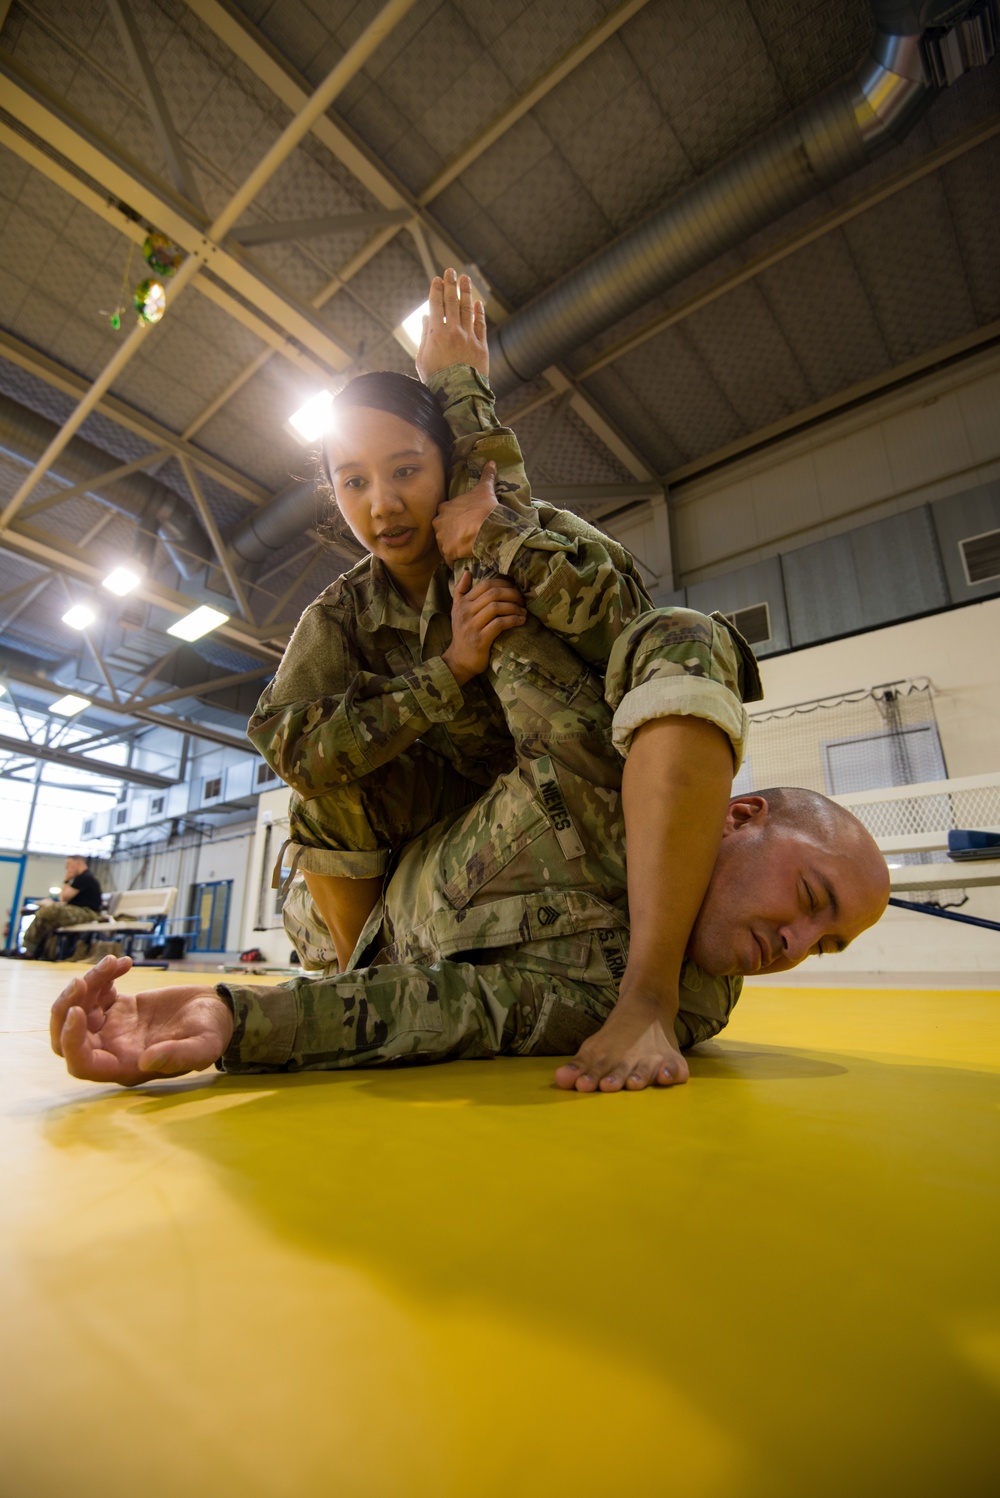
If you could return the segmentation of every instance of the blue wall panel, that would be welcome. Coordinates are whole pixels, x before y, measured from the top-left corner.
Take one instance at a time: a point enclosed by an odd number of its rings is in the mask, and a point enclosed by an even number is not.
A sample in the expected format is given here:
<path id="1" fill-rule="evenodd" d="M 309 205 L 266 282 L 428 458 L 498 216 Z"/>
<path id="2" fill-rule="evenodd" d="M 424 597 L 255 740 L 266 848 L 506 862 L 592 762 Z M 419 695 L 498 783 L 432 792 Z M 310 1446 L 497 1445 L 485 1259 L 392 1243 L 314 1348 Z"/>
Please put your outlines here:
<path id="1" fill-rule="evenodd" d="M 791 642 L 798 646 L 870 628 L 946 606 L 950 601 L 929 509 L 923 506 L 789 553 L 782 558 Z"/>

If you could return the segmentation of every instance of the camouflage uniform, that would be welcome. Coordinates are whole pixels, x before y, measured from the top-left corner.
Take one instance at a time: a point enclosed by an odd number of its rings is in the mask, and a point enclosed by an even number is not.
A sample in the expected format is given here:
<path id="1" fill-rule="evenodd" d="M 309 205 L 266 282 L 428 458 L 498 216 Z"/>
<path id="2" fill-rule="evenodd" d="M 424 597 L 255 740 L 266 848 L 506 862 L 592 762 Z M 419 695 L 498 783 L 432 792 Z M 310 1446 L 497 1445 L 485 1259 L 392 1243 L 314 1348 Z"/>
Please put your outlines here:
<path id="1" fill-rule="evenodd" d="M 41 951 L 43 957 L 52 958 L 55 954 L 55 932 L 61 929 L 100 920 L 100 913 L 86 907 L 65 903 L 41 904 L 23 936 L 23 949 L 28 956 L 33 957 Z"/>
<path id="2" fill-rule="evenodd" d="M 486 675 L 459 687 L 441 656 L 451 643 L 452 569 L 443 564 L 435 574 L 419 616 L 394 588 L 381 561 L 369 556 L 325 590 L 303 613 L 275 676 L 250 721 L 248 734 L 262 756 L 292 789 L 289 814 L 292 870 L 369 878 L 386 872 L 394 850 L 458 807 L 465 806 L 514 763 L 513 746 L 500 701 Z M 448 495 L 453 498 L 477 483 L 486 460 L 496 461 L 498 504 L 478 533 L 473 560 L 474 572 L 508 574 L 520 588 L 531 613 L 572 643 L 577 653 L 604 673 L 612 643 L 626 623 L 652 605 L 628 551 L 575 515 L 532 501 L 517 438 L 497 422 L 492 392 L 485 380 L 468 366 L 451 366 L 430 380 L 456 441 Z"/>
<path id="3" fill-rule="evenodd" d="M 234 1008 L 236 1030 L 219 1066 L 232 1071 L 342 1067 L 513 1054 L 569 1054 L 602 1024 L 614 1005 L 629 951 L 624 826 L 620 794 L 622 763 L 635 728 L 655 717 L 692 714 L 716 723 L 730 738 L 738 766 L 748 726 L 742 702 L 760 698 L 759 678 L 751 651 L 724 619 L 677 609 L 646 612 L 618 634 L 603 683 L 565 643 L 532 619 L 496 644 L 489 672 L 516 745 L 517 764 L 472 806 L 455 812 L 405 849 L 345 972 L 268 989 L 220 986 Z M 687 961 L 682 969 L 677 1038 L 684 1047 L 721 1030 L 740 991 L 741 978 L 710 978 Z"/>

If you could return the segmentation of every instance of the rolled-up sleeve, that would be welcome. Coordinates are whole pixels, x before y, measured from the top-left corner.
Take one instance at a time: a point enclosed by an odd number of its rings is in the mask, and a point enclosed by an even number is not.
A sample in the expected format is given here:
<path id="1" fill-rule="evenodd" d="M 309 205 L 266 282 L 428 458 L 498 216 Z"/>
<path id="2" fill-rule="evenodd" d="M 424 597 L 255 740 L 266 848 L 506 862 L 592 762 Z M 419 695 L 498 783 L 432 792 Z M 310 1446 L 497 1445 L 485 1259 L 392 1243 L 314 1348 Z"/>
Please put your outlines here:
<path id="1" fill-rule="evenodd" d="M 613 647 L 606 680 L 606 698 L 614 713 L 612 731 L 615 748 L 626 758 L 634 731 L 650 720 L 674 716 L 696 716 L 716 724 L 731 742 L 736 771 L 742 763 L 750 723 L 742 703 L 761 697 L 759 674 L 751 650 L 720 616 L 709 617 L 687 609 L 661 609 L 644 614 L 623 632 Z"/>

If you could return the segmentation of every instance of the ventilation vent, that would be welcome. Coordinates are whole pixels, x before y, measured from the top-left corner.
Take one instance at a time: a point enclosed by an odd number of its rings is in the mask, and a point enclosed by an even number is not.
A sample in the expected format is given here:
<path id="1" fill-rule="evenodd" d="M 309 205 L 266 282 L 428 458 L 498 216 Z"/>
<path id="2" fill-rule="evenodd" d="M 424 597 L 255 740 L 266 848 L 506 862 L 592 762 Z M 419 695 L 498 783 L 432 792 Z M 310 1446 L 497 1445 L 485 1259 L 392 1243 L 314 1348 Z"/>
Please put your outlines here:
<path id="1" fill-rule="evenodd" d="M 768 604 L 767 602 L 741 609 L 724 615 L 734 626 L 750 645 L 765 643 L 771 641 L 771 630 Z"/>
<path id="2" fill-rule="evenodd" d="M 114 820 L 116 827 L 124 824 L 127 818 L 128 810 L 127 805 L 116 810 Z"/>
<path id="3" fill-rule="evenodd" d="M 958 544 L 967 580 L 970 585 L 1000 579 L 1000 529 L 961 540 Z"/>
<path id="4" fill-rule="evenodd" d="M 82 830 L 82 837 L 90 837 L 93 833 L 95 819 L 92 817 L 84 819 Z"/>
<path id="5" fill-rule="evenodd" d="M 154 816 L 161 814 L 164 810 L 165 798 L 162 796 L 152 798 L 150 806 L 150 813 Z"/>
<path id="6" fill-rule="evenodd" d="M 262 762 L 257 766 L 256 775 L 256 783 L 258 786 L 278 778 L 276 773 L 268 763 Z"/>
<path id="7" fill-rule="evenodd" d="M 220 798 L 222 789 L 222 781 L 221 777 L 216 777 L 211 779 L 206 780 L 204 788 L 203 799 L 205 801 Z"/>

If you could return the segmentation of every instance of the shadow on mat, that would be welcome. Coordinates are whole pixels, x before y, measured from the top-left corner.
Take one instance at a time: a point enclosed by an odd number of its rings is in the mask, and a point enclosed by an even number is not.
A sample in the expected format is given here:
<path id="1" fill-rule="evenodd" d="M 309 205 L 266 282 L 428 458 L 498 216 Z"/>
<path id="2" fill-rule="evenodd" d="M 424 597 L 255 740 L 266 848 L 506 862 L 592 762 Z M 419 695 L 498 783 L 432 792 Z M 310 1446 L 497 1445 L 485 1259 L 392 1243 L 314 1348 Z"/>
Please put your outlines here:
<path id="1" fill-rule="evenodd" d="M 799 1052 L 744 1044 L 705 1042 L 687 1054 L 692 1081 L 719 1080 L 735 1080 L 748 1082 L 786 1080 L 802 1080 L 845 1075 L 849 1067 Z"/>

